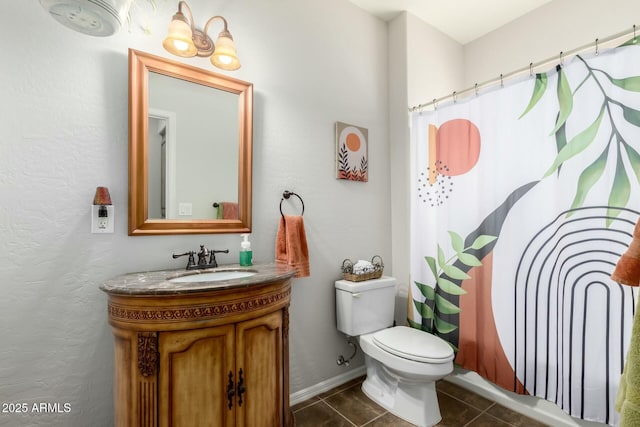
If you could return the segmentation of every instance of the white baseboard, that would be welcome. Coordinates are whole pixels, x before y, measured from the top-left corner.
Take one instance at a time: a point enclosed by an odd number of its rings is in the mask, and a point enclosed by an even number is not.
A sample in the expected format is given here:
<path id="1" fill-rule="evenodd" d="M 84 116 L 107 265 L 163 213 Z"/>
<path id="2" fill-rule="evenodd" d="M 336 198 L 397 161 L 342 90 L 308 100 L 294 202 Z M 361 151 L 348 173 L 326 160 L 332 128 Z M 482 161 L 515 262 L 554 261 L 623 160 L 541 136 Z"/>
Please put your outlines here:
<path id="1" fill-rule="evenodd" d="M 328 379 L 309 387 L 290 394 L 290 405 L 292 406 L 330 390 L 351 380 L 366 374 L 366 367 L 363 365 L 339 375 Z"/>

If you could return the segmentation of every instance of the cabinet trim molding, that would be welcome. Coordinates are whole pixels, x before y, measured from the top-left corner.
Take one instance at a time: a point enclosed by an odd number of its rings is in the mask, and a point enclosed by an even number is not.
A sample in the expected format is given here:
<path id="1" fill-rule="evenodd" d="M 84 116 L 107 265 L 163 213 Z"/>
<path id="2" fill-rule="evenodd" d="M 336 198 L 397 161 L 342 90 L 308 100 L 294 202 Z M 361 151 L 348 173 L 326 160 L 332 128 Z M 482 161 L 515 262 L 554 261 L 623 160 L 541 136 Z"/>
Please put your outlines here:
<path id="1" fill-rule="evenodd" d="M 269 294 L 236 299 L 236 301 L 212 302 L 196 306 L 190 305 L 156 308 L 134 308 L 121 305 L 112 301 L 108 302 L 108 313 L 111 320 L 132 321 L 163 322 L 180 322 L 194 320 L 204 320 L 234 315 L 238 313 L 256 311 L 290 298 L 291 290 L 288 286 L 285 290 Z"/>

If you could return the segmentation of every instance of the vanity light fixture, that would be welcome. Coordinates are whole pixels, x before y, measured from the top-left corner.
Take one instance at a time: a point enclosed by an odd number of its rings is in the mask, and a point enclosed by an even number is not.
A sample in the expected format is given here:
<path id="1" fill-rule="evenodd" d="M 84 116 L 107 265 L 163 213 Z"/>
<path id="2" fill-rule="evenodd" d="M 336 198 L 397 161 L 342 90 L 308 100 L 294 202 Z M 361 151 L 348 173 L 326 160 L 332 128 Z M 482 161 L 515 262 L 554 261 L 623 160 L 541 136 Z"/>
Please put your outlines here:
<path id="1" fill-rule="evenodd" d="M 185 1 L 179 1 L 178 9 L 169 26 L 168 34 L 163 43 L 163 47 L 172 54 L 183 57 L 191 57 L 195 56 L 210 57 L 211 64 L 220 69 L 232 71 L 240 68 L 240 64 L 233 39 L 227 27 L 227 22 L 224 17 L 217 15 L 210 18 L 206 23 L 203 31 L 194 28 L 193 16 L 189 7 Z M 215 44 L 207 34 L 210 24 L 217 19 L 222 20 L 224 25 L 223 29 L 219 34 Z M 182 11 L 186 11 L 187 17 Z"/>

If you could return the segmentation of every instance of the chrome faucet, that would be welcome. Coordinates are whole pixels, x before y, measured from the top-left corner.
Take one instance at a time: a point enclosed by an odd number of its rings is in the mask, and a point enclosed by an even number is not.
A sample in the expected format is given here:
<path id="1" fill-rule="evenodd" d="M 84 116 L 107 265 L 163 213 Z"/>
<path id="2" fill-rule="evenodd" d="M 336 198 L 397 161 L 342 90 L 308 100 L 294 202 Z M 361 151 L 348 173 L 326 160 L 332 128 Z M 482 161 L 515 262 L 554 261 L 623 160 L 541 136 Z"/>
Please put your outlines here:
<path id="1" fill-rule="evenodd" d="M 229 253 L 229 249 L 221 250 L 212 250 L 207 248 L 203 245 L 200 245 L 200 251 L 196 252 L 194 251 L 190 251 L 180 254 L 174 254 L 171 256 L 175 259 L 184 256 L 188 256 L 188 262 L 186 268 L 187 270 L 198 269 L 210 268 L 214 268 L 219 267 L 215 255 L 217 253 Z M 197 264 L 195 260 L 195 255 L 197 255 L 198 259 Z"/>

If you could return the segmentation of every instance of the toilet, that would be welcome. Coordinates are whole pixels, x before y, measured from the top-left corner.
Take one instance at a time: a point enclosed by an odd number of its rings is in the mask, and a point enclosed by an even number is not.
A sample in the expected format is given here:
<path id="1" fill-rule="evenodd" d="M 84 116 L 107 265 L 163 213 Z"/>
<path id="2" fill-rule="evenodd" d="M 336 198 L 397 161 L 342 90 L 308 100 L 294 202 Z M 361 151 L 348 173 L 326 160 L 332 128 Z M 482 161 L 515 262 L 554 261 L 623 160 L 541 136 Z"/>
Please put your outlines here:
<path id="1" fill-rule="evenodd" d="M 363 392 L 371 399 L 398 417 L 420 427 L 428 427 L 437 424 L 441 418 L 434 382 L 453 372 L 453 349 L 441 338 L 420 330 L 404 326 L 393 326 L 396 289 L 396 278 L 384 276 L 378 279 L 357 282 L 341 280 L 335 281 L 337 326 L 338 330 L 351 337 L 358 337 L 358 342 L 365 355 L 366 378 L 362 386 Z"/>

